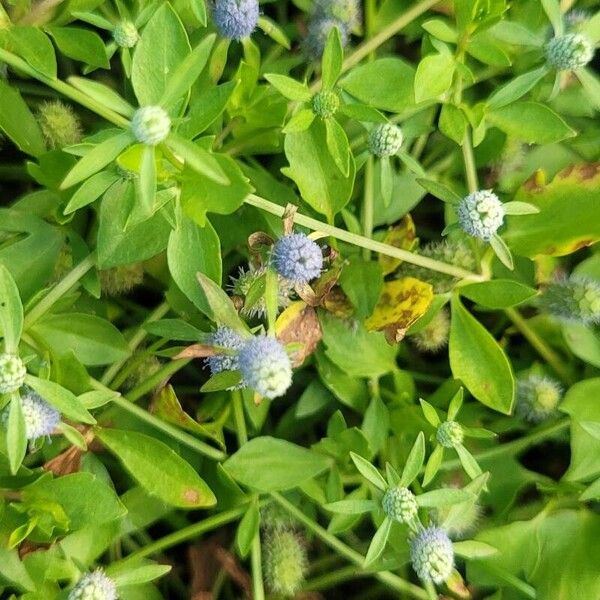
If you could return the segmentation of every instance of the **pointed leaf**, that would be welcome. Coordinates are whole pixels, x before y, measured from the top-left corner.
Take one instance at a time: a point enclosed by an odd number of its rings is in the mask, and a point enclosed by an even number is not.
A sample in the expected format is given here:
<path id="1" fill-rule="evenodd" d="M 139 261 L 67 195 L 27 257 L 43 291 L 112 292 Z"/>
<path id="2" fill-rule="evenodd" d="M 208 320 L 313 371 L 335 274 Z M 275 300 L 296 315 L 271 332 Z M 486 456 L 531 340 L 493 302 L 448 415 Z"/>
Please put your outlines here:
<path id="1" fill-rule="evenodd" d="M 9 461 L 10 468 L 12 475 L 16 474 L 24 458 L 27 448 L 27 441 L 25 421 L 20 395 L 16 392 L 11 394 L 8 416 L 8 420 L 6 434 L 7 454 Z"/>
<path id="2" fill-rule="evenodd" d="M 446 488 L 431 491 L 417 496 L 417 502 L 420 507 L 431 508 L 437 508 L 460 503 L 467 501 L 474 497 L 474 495 L 468 491 L 461 489 Z"/>
<path id="3" fill-rule="evenodd" d="M 456 204 L 461 201 L 461 197 L 449 188 L 441 183 L 431 180 L 421 178 L 416 181 L 432 195 L 445 202 L 452 204 Z"/>
<path id="4" fill-rule="evenodd" d="M 461 463 L 465 471 L 472 480 L 483 473 L 477 462 L 470 452 L 461 444 L 460 444 L 455 447 Z"/>
<path id="5" fill-rule="evenodd" d="M 340 33 L 337 27 L 332 27 L 329 32 L 323 54 L 321 63 L 322 67 L 322 83 L 323 89 L 327 90 L 333 88 L 337 80 L 341 73 L 343 58 L 343 48 Z"/>
<path id="6" fill-rule="evenodd" d="M 447 416 L 447 421 L 453 421 L 456 417 L 462 406 L 464 397 L 464 389 L 461 387 L 451 400 L 449 406 Z"/>
<path id="7" fill-rule="evenodd" d="M 437 445 L 434 449 L 429 458 L 425 469 L 423 481 L 423 487 L 427 486 L 433 479 L 437 473 L 442 462 L 444 453 L 444 449 L 441 445 Z"/>
<path id="8" fill-rule="evenodd" d="M 514 264 L 512 256 L 510 250 L 502 238 L 498 235 L 494 234 L 490 240 L 490 244 L 499 260 L 509 269 L 512 270 L 514 269 Z"/>
<path id="9" fill-rule="evenodd" d="M 9 270 L 0 262 L 0 334 L 4 339 L 4 352 L 14 355 L 17 351 L 23 328 L 23 309 L 18 288 Z"/>
<path id="10" fill-rule="evenodd" d="M 436 410 L 433 406 L 423 399 L 419 399 L 421 407 L 425 417 L 430 424 L 434 427 L 437 427 L 441 422 Z"/>
<path id="11" fill-rule="evenodd" d="M 324 505 L 323 508 L 328 511 L 340 514 L 363 514 L 377 509 L 377 504 L 371 500 L 358 500 L 360 499 L 353 500 L 349 499 L 330 503 Z"/>
<path id="12" fill-rule="evenodd" d="M 279 74 L 271 73 L 265 75 L 265 79 L 284 96 L 290 100 L 300 102 L 310 102 L 312 95 L 307 85 L 289 77 Z"/>
<path id="13" fill-rule="evenodd" d="M 386 517 L 376 532 L 368 549 L 364 565 L 366 567 L 372 564 L 380 557 L 384 550 L 387 543 L 393 522 L 390 518 Z"/>
<path id="14" fill-rule="evenodd" d="M 403 487 L 408 487 L 417 477 L 423 465 L 425 457 L 425 440 L 423 432 L 419 432 L 407 459 L 406 463 L 403 469 L 400 481 L 400 485 Z"/>
<path id="15" fill-rule="evenodd" d="M 359 455 L 353 452 L 350 453 L 351 458 L 359 472 L 369 481 L 378 488 L 384 492 L 388 486 L 385 480 L 376 467 Z"/>

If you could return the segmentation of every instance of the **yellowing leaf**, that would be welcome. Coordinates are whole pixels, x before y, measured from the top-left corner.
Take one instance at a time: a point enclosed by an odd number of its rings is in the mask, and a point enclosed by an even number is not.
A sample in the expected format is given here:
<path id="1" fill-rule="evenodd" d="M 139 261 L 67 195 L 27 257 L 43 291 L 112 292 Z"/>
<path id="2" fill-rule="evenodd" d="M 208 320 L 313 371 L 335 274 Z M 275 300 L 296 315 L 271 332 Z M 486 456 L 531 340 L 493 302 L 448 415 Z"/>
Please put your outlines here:
<path id="1" fill-rule="evenodd" d="M 407 213 L 399 223 L 388 230 L 383 242 L 398 248 L 410 251 L 414 248 L 418 241 L 414 224 L 411 216 Z M 402 260 L 381 254 L 379 254 L 378 260 L 384 275 L 391 273 L 400 265 Z"/>
<path id="2" fill-rule="evenodd" d="M 364 323 L 368 330 L 384 331 L 387 341 L 392 343 L 401 341 L 409 327 L 426 312 L 433 299 L 433 289 L 431 285 L 411 277 L 406 277 L 401 279 L 387 282 L 384 285 L 381 295 L 373 313 Z"/>
<path id="3" fill-rule="evenodd" d="M 322 336 L 321 328 L 314 308 L 302 301 L 298 301 L 293 303 L 284 310 L 276 321 L 275 328 L 278 339 L 284 344 L 299 344 L 299 349 L 293 353 L 292 360 L 295 367 L 301 365 L 305 358 L 314 351 Z"/>

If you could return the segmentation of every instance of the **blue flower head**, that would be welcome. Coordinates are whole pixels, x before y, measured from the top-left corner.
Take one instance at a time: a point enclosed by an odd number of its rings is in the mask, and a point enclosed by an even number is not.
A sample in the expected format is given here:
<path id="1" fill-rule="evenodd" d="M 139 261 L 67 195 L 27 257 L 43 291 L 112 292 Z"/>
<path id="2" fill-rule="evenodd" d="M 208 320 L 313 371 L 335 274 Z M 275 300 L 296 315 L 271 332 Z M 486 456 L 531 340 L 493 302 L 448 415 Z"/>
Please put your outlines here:
<path id="1" fill-rule="evenodd" d="M 530 423 L 536 424 L 544 421 L 556 415 L 558 406 L 562 397 L 562 387 L 557 381 L 549 377 L 533 374 L 528 377 L 519 379 L 517 383 L 517 401 L 516 410 L 517 414 Z"/>
<path id="2" fill-rule="evenodd" d="M 26 374 L 26 369 L 24 364 L 20 358 L 14 354 L 4 353 L 0 355 L 0 394 L 4 394 L 13 392 L 17 390 L 23 385 Z"/>
<path id="3" fill-rule="evenodd" d="M 68 595 L 68 600 L 117 600 L 118 598 L 116 586 L 113 580 L 108 577 L 100 568 L 90 573 L 83 575 Z"/>
<path id="4" fill-rule="evenodd" d="M 295 283 L 306 283 L 320 275 L 323 265 L 323 258 L 321 248 L 305 234 L 296 233 L 283 236 L 274 245 L 272 251 L 272 263 L 274 268 L 279 275 Z"/>
<path id="5" fill-rule="evenodd" d="M 410 541 L 410 559 L 413 568 L 421 580 L 441 584 L 451 575 L 454 565 L 454 552 L 451 540 L 442 528 L 432 526 L 421 531 Z"/>
<path id="6" fill-rule="evenodd" d="M 567 34 L 555 37 L 546 44 L 545 50 L 547 60 L 550 66 L 560 71 L 567 70 L 576 70 L 585 66 L 592 60 L 594 53 L 594 48 L 592 43 L 586 35 L 579 33 L 567 33 Z"/>
<path id="7" fill-rule="evenodd" d="M 591 325 L 600 323 L 600 281 L 588 277 L 577 275 L 572 275 L 569 277 L 556 280 L 546 285 L 539 298 L 540 307 L 548 312 L 556 318 L 564 322 L 579 323 L 585 325 Z"/>
<path id="8" fill-rule="evenodd" d="M 350 31 L 346 25 L 338 19 L 331 17 L 321 16 L 316 14 L 313 19 L 309 22 L 307 34 L 305 41 L 306 52 L 314 59 L 318 59 L 322 56 L 328 37 L 329 33 L 333 27 L 337 27 L 339 31 L 342 44 L 342 46 L 346 46 L 349 39 Z"/>
<path id="9" fill-rule="evenodd" d="M 253 32 L 257 25 L 259 17 L 259 5 L 257 0 L 216 0 L 213 16 L 215 24 L 220 34 L 224 37 L 229 39 L 240 40 L 248 36 Z"/>
<path id="10" fill-rule="evenodd" d="M 278 397 L 284 394 L 291 384 L 292 380 L 292 371 L 291 362 L 282 344 L 275 337 L 259 336 L 252 338 L 244 344 L 239 354 L 239 366 L 244 384 L 258 392 L 261 396 L 271 399 Z"/>
<path id="11" fill-rule="evenodd" d="M 211 376 L 224 371 L 239 370 L 239 362 L 238 353 L 244 345 L 244 340 L 241 335 L 229 327 L 221 326 L 210 335 L 208 342 L 212 345 L 217 346 L 235 351 L 235 354 L 217 354 L 206 358 L 205 363 L 210 368 Z"/>
<path id="12" fill-rule="evenodd" d="M 157 145 L 166 139 L 169 134 L 171 127 L 171 121 L 169 116 L 165 110 L 159 106 L 145 106 L 136 110 L 131 121 L 131 128 L 134 136 L 138 142 L 153 146 Z"/>
<path id="13" fill-rule="evenodd" d="M 60 421 L 60 412 L 41 398 L 34 390 L 29 390 L 21 398 L 25 424 L 26 438 L 31 441 L 50 435 L 56 428 Z"/>
<path id="14" fill-rule="evenodd" d="M 467 234 L 485 241 L 489 241 L 503 224 L 505 212 L 502 204 L 498 197 L 491 190 L 481 190 L 472 193 L 463 198 L 456 208 L 459 223 L 462 228 Z"/>

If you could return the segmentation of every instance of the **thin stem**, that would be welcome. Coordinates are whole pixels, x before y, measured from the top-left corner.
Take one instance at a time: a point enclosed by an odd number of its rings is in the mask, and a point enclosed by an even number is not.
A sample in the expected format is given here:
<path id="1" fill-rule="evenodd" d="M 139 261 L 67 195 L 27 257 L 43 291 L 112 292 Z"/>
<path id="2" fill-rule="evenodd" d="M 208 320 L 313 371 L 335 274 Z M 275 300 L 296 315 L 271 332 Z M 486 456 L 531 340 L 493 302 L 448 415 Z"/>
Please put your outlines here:
<path id="1" fill-rule="evenodd" d="M 264 600 L 265 597 L 264 590 L 262 564 L 262 553 L 261 548 L 260 533 L 257 532 L 253 540 L 251 550 L 251 563 L 253 592 L 253 600 Z"/>
<path id="2" fill-rule="evenodd" d="M 128 359 L 126 358 L 112 364 L 105 372 L 100 381 L 105 385 L 110 385 Z M 128 346 L 132 354 L 136 350 L 143 341 L 147 335 L 147 332 L 142 325 L 129 341 Z M 152 322 L 160 319 L 169 311 L 169 303 L 163 302 L 152 312 L 144 322 L 144 324 Z"/>
<path id="3" fill-rule="evenodd" d="M 354 565 L 350 565 L 331 572 L 326 572 L 307 581 L 303 588 L 305 591 L 316 591 L 330 588 L 347 581 L 353 579 L 364 577 L 367 575 Z"/>
<path id="4" fill-rule="evenodd" d="M 542 357 L 561 379 L 565 383 L 570 385 L 575 382 L 569 370 L 564 366 L 563 361 L 559 355 L 532 329 L 528 323 L 516 309 L 512 308 L 507 308 L 505 313 L 520 332 L 537 352 Z"/>
<path id="5" fill-rule="evenodd" d="M 300 522 L 302 523 L 326 544 L 352 563 L 361 569 L 363 568 L 365 557 L 348 546 L 307 516 L 277 492 L 272 492 L 271 495 L 273 499 Z M 407 581 L 388 571 L 372 572 L 372 576 L 376 578 L 398 592 L 407 594 L 419 600 L 429 600 L 426 592 L 421 588 Z"/>
<path id="6" fill-rule="evenodd" d="M 135 402 L 140 398 L 154 389 L 164 381 L 170 378 L 175 373 L 191 362 L 191 359 L 177 359 L 167 363 L 151 376 L 127 393 L 125 397 L 131 402 Z"/>
<path id="7" fill-rule="evenodd" d="M 238 440 L 238 444 L 241 448 L 248 440 L 248 436 L 244 413 L 242 392 L 239 390 L 235 390 L 231 393 Z"/>
<path id="8" fill-rule="evenodd" d="M 470 128 L 467 128 L 464 141 L 462 146 L 462 150 L 466 176 L 469 192 L 472 193 L 478 191 L 479 187 L 477 171 L 475 162 Z"/>
<path id="9" fill-rule="evenodd" d="M 429 600 L 437 600 L 438 596 L 434 584 L 430 581 L 424 581 L 424 586 L 427 592 Z"/>
<path id="10" fill-rule="evenodd" d="M 370 239 L 372 236 L 374 224 L 374 199 L 373 178 L 374 160 L 372 156 L 369 156 L 365 165 L 364 192 L 362 212 L 362 220 L 363 234 L 365 237 Z M 369 260 L 372 252 L 367 248 L 363 248 L 363 255 L 365 260 Z"/>
<path id="11" fill-rule="evenodd" d="M 77 265 L 58 283 L 35 305 L 32 308 L 25 317 L 24 322 L 24 330 L 28 329 L 41 317 L 77 283 L 95 264 L 95 258 L 93 254 L 90 254 Z"/>
<path id="12" fill-rule="evenodd" d="M 237 520 L 245 513 L 247 507 L 244 505 L 218 514 L 207 518 L 204 520 L 174 532 L 150 544 L 146 545 L 139 550 L 131 554 L 120 562 L 121 565 L 136 562 L 143 558 L 161 553 L 165 550 L 225 525 Z"/>
<path id="13" fill-rule="evenodd" d="M 312 230 L 322 232 L 327 235 L 345 242 L 411 263 L 432 270 L 447 274 L 457 278 L 475 281 L 483 281 L 482 277 L 477 274 L 449 264 L 420 255 L 374 240 L 367 239 L 363 236 L 355 234 L 295 212 L 293 221 Z M 254 194 L 250 194 L 245 200 L 246 203 L 280 217 L 284 214 L 285 208 Z"/>

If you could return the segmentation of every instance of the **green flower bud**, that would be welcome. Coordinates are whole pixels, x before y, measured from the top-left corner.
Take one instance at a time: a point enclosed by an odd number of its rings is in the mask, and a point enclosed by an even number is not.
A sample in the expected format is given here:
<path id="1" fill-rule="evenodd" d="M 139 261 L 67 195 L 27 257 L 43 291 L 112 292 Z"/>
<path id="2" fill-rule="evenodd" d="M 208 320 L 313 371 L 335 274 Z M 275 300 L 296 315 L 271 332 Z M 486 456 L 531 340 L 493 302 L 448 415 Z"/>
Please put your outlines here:
<path id="1" fill-rule="evenodd" d="M 372 154 L 378 157 L 383 157 L 395 155 L 399 150 L 402 144 L 403 136 L 401 129 L 392 123 L 386 123 L 378 125 L 372 129 L 369 135 L 369 149 Z"/>
<path id="2" fill-rule="evenodd" d="M 22 360 L 15 354 L 4 353 L 0 355 L 0 394 L 4 394 L 13 392 L 17 390 L 23 385 L 26 374 L 26 368 Z"/>
<path id="3" fill-rule="evenodd" d="M 388 488 L 383 497 L 382 502 L 382 506 L 385 513 L 388 517 L 401 523 L 409 523 L 414 520 L 418 512 L 418 506 L 415 495 L 407 488 L 397 485 L 398 486 Z"/>
<path id="4" fill-rule="evenodd" d="M 165 110 L 159 106 L 145 106 L 136 110 L 131 121 L 131 126 L 134 136 L 138 142 L 153 146 L 157 145 L 166 139 L 170 132 L 171 126 L 171 119 Z"/>
<path id="5" fill-rule="evenodd" d="M 117 24 L 113 31 L 113 38 L 117 45 L 122 48 L 131 48 L 135 46 L 139 39 L 139 33 L 133 22 L 127 20 L 123 20 Z"/>
<path id="6" fill-rule="evenodd" d="M 294 596 L 303 584 L 307 565 L 306 549 L 299 535 L 295 531 L 284 529 L 272 529 L 265 537 L 263 544 L 264 554 L 265 577 L 268 589 L 274 594 L 278 594 L 288 597 Z"/>
<path id="7" fill-rule="evenodd" d="M 338 110 L 340 103 L 339 96 L 335 91 L 329 90 L 323 90 L 314 96 L 312 100 L 312 109 L 314 113 L 324 119 L 332 117 Z"/>
<path id="8" fill-rule="evenodd" d="M 460 424 L 455 421 L 445 421 L 438 426 L 436 433 L 436 439 L 443 447 L 452 448 L 462 443 L 464 436 L 463 430 Z"/>
<path id="9" fill-rule="evenodd" d="M 418 333 L 412 337 L 418 349 L 425 352 L 436 353 L 446 346 L 448 341 L 450 326 L 450 319 L 447 309 L 440 309 L 430 322 Z"/>
<path id="10" fill-rule="evenodd" d="M 546 420 L 556 415 L 556 410 L 562 398 L 562 389 L 559 383 L 555 380 L 545 376 L 535 375 L 531 375 L 528 377 L 519 379 L 517 383 L 517 403 L 516 410 L 517 414 L 527 421 L 535 424 Z"/>
<path id="11" fill-rule="evenodd" d="M 585 66 L 592 60 L 594 53 L 594 48 L 592 42 L 586 35 L 579 33 L 569 33 L 567 34 L 555 37 L 546 44 L 545 50 L 548 63 L 554 68 L 558 70 L 576 70 Z"/>
<path id="12" fill-rule="evenodd" d="M 57 101 L 45 102 L 41 105 L 37 116 L 39 124 L 47 144 L 50 149 L 59 149 L 71 145 L 79 143 L 82 138 L 82 129 L 79 119 L 70 106 L 56 100 Z"/>
<path id="13" fill-rule="evenodd" d="M 129 293 L 135 287 L 141 284 L 144 278 L 144 269 L 142 263 L 134 263 L 127 265 L 122 265 L 108 269 L 99 271 L 99 276 L 102 294 L 108 296 L 117 296 Z"/>

